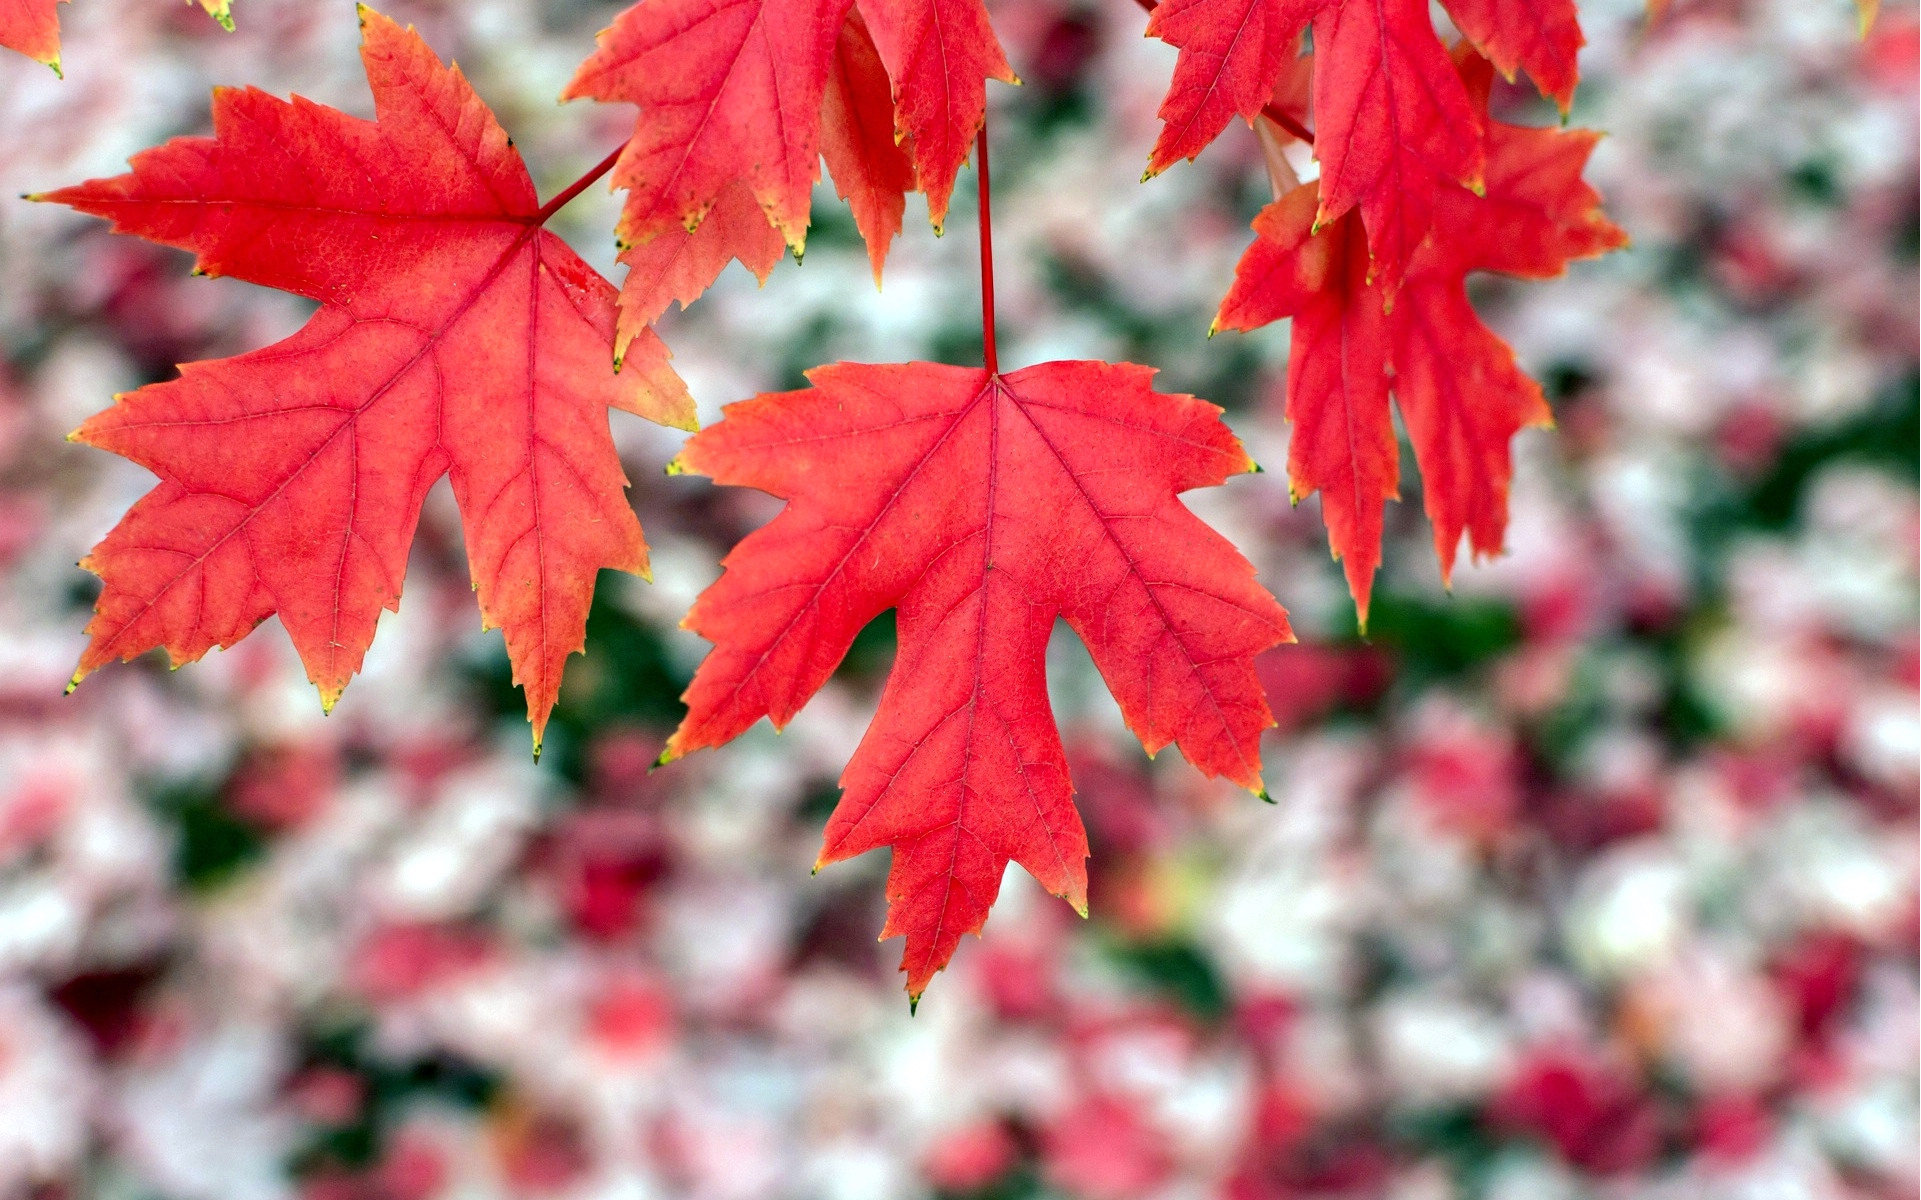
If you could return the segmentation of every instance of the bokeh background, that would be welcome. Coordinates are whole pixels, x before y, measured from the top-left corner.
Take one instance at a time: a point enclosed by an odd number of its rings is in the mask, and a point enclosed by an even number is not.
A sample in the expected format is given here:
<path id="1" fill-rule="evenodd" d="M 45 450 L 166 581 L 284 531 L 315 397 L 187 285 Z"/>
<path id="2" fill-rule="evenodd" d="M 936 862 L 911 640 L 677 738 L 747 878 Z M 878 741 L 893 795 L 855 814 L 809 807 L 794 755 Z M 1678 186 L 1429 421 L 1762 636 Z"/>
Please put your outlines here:
<path id="1" fill-rule="evenodd" d="M 479 633 L 449 496 L 429 502 L 400 614 L 384 621 L 365 674 L 326 719 L 277 626 L 173 675 L 157 660 L 107 670 L 62 699 L 95 586 L 73 564 L 150 482 L 139 468 L 61 439 L 117 392 L 286 335 L 305 318 L 302 302 L 232 281 L 189 278 L 187 256 L 108 236 L 101 224 L 8 198 L 0 219 L 0 1196 L 52 1200 L 430 1200 L 437 1197 L 1391 1200 L 1907 1200 L 1917 1195 L 1917 29 L 1913 6 L 1891 4 L 1865 39 L 1846 0 L 1681 0 L 1652 28 L 1635 0 L 1583 0 L 1589 44 L 1575 122 L 1608 131 L 1591 172 L 1635 246 L 1545 286 L 1480 280 L 1475 301 L 1550 390 L 1560 427 L 1521 436 L 1510 554 L 1440 587 L 1412 478 L 1391 522 L 1370 640 L 1360 640 L 1313 501 L 1291 509 L 1278 472 L 1190 498 L 1253 559 L 1303 636 L 1260 662 L 1281 725 L 1264 743 L 1274 807 L 1139 750 L 1070 635 L 1050 649 L 1053 689 L 1094 847 L 1090 921 L 1012 873 L 982 942 L 967 941 L 911 1019 L 882 925 L 882 855 L 808 875 L 837 774 L 865 726 L 893 653 L 884 620 L 783 738 L 768 730 L 649 774 L 703 643 L 675 625 L 728 546 L 772 513 L 768 498 L 660 473 L 679 435 L 613 416 L 656 558 L 657 583 L 604 576 L 585 658 L 572 662 L 546 756 L 537 767 L 497 637 Z M 1004 362 L 1125 357 L 1218 404 L 1261 461 L 1286 461 L 1279 396 L 1287 330 L 1203 338 L 1268 186 L 1251 133 L 1232 128 L 1199 164 L 1138 184 L 1171 56 L 1123 0 L 1000 0 L 993 15 L 1025 87 L 992 92 Z M 350 0 L 242 0 L 235 35 L 165 0 L 80 0 L 67 9 L 66 81 L 16 57 L 0 61 L 0 192 L 13 195 L 114 172 L 139 147 L 206 128 L 210 84 L 253 84 L 368 112 Z M 759 288 L 740 270 L 663 328 L 704 414 L 835 358 L 978 360 L 972 201 L 936 241 L 917 202 L 878 295 L 847 217 L 823 187 L 808 257 Z M 470 72 L 551 192 L 624 138 L 630 113 L 552 101 L 617 4 L 584 0 L 387 0 Z M 562 215 L 560 231 L 611 274 L 613 200 L 597 190 Z M 1496 110 L 1523 124 L 1555 119 L 1527 90 L 1505 89 Z"/>

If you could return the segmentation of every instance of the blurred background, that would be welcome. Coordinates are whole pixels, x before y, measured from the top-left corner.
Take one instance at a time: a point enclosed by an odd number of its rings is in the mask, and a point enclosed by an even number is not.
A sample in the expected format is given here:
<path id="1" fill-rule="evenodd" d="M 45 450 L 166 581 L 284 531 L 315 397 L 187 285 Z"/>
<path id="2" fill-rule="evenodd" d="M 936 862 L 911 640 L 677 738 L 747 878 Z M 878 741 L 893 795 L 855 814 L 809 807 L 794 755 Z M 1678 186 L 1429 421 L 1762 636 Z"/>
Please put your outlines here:
<path id="1" fill-rule="evenodd" d="M 1095 851 L 1087 922 L 1013 872 L 981 942 L 968 940 L 911 1019 L 882 923 L 883 855 L 808 875 L 838 773 L 864 728 L 893 653 L 884 619 L 794 725 L 649 773 L 704 644 L 675 625 L 727 547 L 774 511 L 768 497 L 661 474 L 679 435 L 614 414 L 658 582 L 607 576 L 538 767 L 497 635 L 480 634 L 449 495 L 431 498 L 399 613 L 329 719 L 276 626 L 175 675 L 156 660 L 105 670 L 64 700 L 95 583 L 73 565 L 150 482 L 141 468 L 61 439 L 117 392 L 286 336 L 305 319 L 304 302 L 232 281 L 189 278 L 188 259 L 47 206 L 0 203 L 0 1196 L 48 1200 L 431 1200 L 438 1197 L 1389 1200 L 1904 1200 L 1917 1196 L 1917 37 L 1914 7 L 1891 3 L 1864 39 L 1848 0 L 1680 0 L 1651 28 L 1635 0 L 1582 0 L 1589 45 L 1574 122 L 1608 131 L 1590 173 L 1635 246 L 1545 286 L 1479 279 L 1475 302 L 1550 391 L 1560 428 L 1521 436 L 1509 555 L 1440 586 L 1412 477 L 1394 507 L 1370 640 L 1360 639 L 1313 500 L 1291 510 L 1278 473 L 1188 497 L 1255 561 L 1302 635 L 1260 662 L 1280 724 L 1264 743 L 1273 807 L 1132 743 L 1083 651 L 1064 630 L 1050 651 L 1053 692 Z M 1138 185 L 1172 57 L 1126 0 L 999 0 L 994 19 L 1024 88 L 992 90 L 1004 362 L 1092 356 L 1158 365 L 1162 386 L 1215 400 L 1261 461 L 1283 463 L 1286 329 L 1203 337 L 1269 186 L 1251 133 L 1233 127 L 1200 162 Z M 351 0 L 241 0 L 236 34 L 164 0 L 78 0 L 66 9 L 66 81 L 20 58 L 0 59 L 0 192 L 12 195 L 117 172 L 137 148 L 206 129 L 209 86 L 248 83 L 369 113 Z M 823 187 L 804 268 L 784 262 L 763 290 L 736 266 L 695 309 L 661 324 L 704 415 L 835 359 L 979 361 L 972 201 L 936 241 L 917 198 L 878 295 L 846 212 Z M 551 193 L 625 138 L 632 111 L 552 101 L 618 4 L 583 0 L 386 0 L 469 72 Z M 614 200 L 597 189 L 561 215 L 559 230 L 611 275 Z M 1502 90 L 1496 112 L 1522 124 L 1555 120 L 1525 88 Z"/>

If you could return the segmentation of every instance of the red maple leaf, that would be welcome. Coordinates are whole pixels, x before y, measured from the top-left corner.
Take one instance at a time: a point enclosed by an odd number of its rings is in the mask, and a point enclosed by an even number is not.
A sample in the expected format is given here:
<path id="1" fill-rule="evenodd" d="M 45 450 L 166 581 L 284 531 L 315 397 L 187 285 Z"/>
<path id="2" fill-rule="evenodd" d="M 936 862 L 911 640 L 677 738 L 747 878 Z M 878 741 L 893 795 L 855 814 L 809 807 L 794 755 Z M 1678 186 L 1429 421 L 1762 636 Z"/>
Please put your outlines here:
<path id="1" fill-rule="evenodd" d="M 416 34 L 363 7 L 363 59 L 377 109 L 373 123 L 297 98 L 288 103 L 253 89 L 215 92 L 213 138 L 183 138 L 135 156 L 132 173 L 40 196 L 113 221 L 115 230 L 195 251 L 199 268 L 315 298 L 322 307 L 293 338 L 249 355 L 185 366 L 179 379 L 134 391 L 72 436 L 139 462 L 161 478 L 83 563 L 104 581 L 75 682 L 106 662 L 165 646 L 175 664 L 236 641 L 277 613 L 329 708 L 360 665 L 381 608 L 397 608 L 409 545 L 427 489 L 450 474 L 485 624 L 501 628 L 539 740 L 568 655 L 579 649 L 597 572 L 603 567 L 645 572 L 648 557 L 608 429 L 608 406 L 691 428 L 692 404 L 651 332 L 622 376 L 611 370 L 615 291 L 550 232 L 524 162 L 460 72 L 443 66 Z"/>
<path id="2" fill-rule="evenodd" d="M 1460 31 L 1511 81 L 1518 70 L 1525 70 L 1543 95 L 1553 99 L 1564 114 L 1569 110 L 1579 78 L 1577 56 L 1585 41 L 1578 21 L 1575 0 L 1446 0 L 1447 10 Z"/>
<path id="3" fill-rule="evenodd" d="M 1322 164 L 1319 223 L 1333 222 L 1358 205 L 1363 213 L 1375 271 L 1385 276 L 1390 287 L 1431 229 L 1435 193 L 1448 184 L 1478 185 L 1482 166 L 1481 128 L 1431 23 L 1425 0 L 1168 0 L 1152 10 L 1147 31 L 1181 48 L 1172 83 L 1160 111 L 1165 126 L 1150 158 L 1149 175 L 1201 152 L 1236 114 L 1250 121 L 1266 106 L 1297 52 L 1300 33 L 1312 22 L 1315 58 L 1313 91 L 1316 154 Z"/>
<path id="4" fill-rule="evenodd" d="M 1479 187 L 1484 159 L 1480 122 L 1432 25 L 1425 0 L 1167 0 L 1156 7 L 1144 0 L 1152 10 L 1147 31 L 1181 49 L 1160 114 L 1165 125 L 1150 157 L 1149 175 L 1202 151 L 1236 115 L 1252 122 L 1290 71 L 1298 68 L 1299 35 L 1312 24 L 1314 43 L 1315 149 L 1323 168 L 1317 222 L 1332 223 L 1358 205 L 1363 215 L 1373 274 L 1382 276 L 1389 291 L 1432 230 L 1438 196 L 1454 186 Z M 1448 7 L 1465 33 L 1510 75 L 1522 67 L 1566 110 L 1577 79 L 1576 54 L 1583 41 L 1571 0 L 1448 0 Z"/>
<path id="5" fill-rule="evenodd" d="M 1598 137 L 1590 132 L 1531 129 L 1488 121 L 1485 196 L 1454 186 L 1437 196 L 1434 236 L 1413 260 L 1390 311 L 1380 278 L 1369 278 L 1365 237 L 1353 214 L 1318 229 L 1316 184 L 1303 185 L 1263 210 L 1254 223 L 1257 239 L 1241 260 L 1216 324 L 1245 331 L 1284 317 L 1293 317 L 1286 416 L 1295 425 L 1289 460 L 1290 487 L 1297 497 L 1319 490 L 1333 551 L 1342 560 L 1363 624 L 1380 551 L 1383 503 L 1398 495 L 1397 448 L 1389 410 L 1390 387 L 1402 413 L 1422 473 L 1424 498 L 1444 576 L 1450 575 L 1464 531 L 1476 557 L 1500 552 L 1506 523 L 1511 438 L 1521 427 L 1551 422 L 1540 388 L 1515 363 L 1512 349 L 1477 320 L 1463 284 L 1470 271 L 1493 271 L 1536 280 L 1560 275 L 1571 260 L 1598 256 L 1625 244 L 1625 235 L 1599 212 L 1600 197 L 1580 176 Z M 1460 77 L 1478 112 L 1485 114 L 1493 72 L 1486 60 L 1468 50 L 1457 54 Z"/>
<path id="6" fill-rule="evenodd" d="M 877 282 L 890 243 L 900 230 L 906 192 L 915 189 L 914 169 L 906 151 L 894 141 L 892 104 L 886 73 L 859 11 L 849 9 L 834 47 L 822 103 L 819 148 L 830 167 L 837 190 L 850 203 L 857 226 L 866 241 Z M 621 293 L 618 354 L 676 300 L 685 308 L 711 285 L 730 260 L 738 260 L 764 282 L 782 254 L 782 235 L 764 214 L 744 174 L 725 180 L 711 205 L 698 220 L 660 231 L 624 249 L 619 260 L 630 268 Z"/>
<path id="7" fill-rule="evenodd" d="M 1253 567 L 1175 498 L 1254 467 L 1211 404 L 1152 391 L 1147 367 L 1059 361 L 1005 374 L 938 364 L 825 366 L 810 373 L 811 390 L 765 395 L 728 407 L 723 421 L 690 440 L 673 466 L 787 499 L 787 509 L 728 554 L 724 575 L 699 598 L 685 624 L 716 643 L 684 697 L 690 710 L 662 760 L 729 741 L 766 715 L 782 727 L 828 679 L 862 626 L 889 608 L 897 609 L 899 652 L 874 721 L 841 778 L 844 795 L 826 829 L 821 864 L 892 846 L 887 936 L 904 935 L 908 991 L 917 997 L 966 933 L 981 928 L 1010 859 L 1084 913 L 1087 846 L 1043 678 L 1046 642 L 1061 616 L 1086 644 L 1130 726 L 1151 753 L 1173 742 L 1199 770 L 1259 791 L 1259 733 L 1272 723 L 1252 662 L 1257 653 L 1291 637 L 1283 609 L 1255 582 Z"/>
<path id="8" fill-rule="evenodd" d="M 985 80 L 1018 83 L 991 28 L 982 0 L 858 0 L 893 85 L 896 137 L 912 144 L 919 190 L 926 194 L 931 222 L 937 232 L 943 228 L 953 184 L 985 119 Z"/>
<path id="9" fill-rule="evenodd" d="M 1159 111 L 1164 127 L 1150 155 L 1148 174 L 1157 174 L 1182 159 L 1194 159 L 1237 115 L 1251 122 L 1268 102 L 1289 66 L 1299 57 L 1301 34 L 1326 0 L 1167 0 L 1151 8 L 1146 33 L 1181 48 L 1170 85 Z"/>
<path id="10" fill-rule="evenodd" d="M 622 296 L 623 331 L 640 328 L 674 299 L 686 305 L 736 257 L 763 279 L 778 259 L 777 242 L 747 217 L 749 197 L 797 256 L 804 247 L 812 193 L 823 156 L 868 245 L 876 276 L 901 222 L 906 191 L 925 191 L 934 226 L 941 227 L 956 176 L 984 117 L 986 78 L 1013 79 L 979 0 L 878 0 L 855 9 L 847 0 L 648 0 L 621 13 L 562 96 L 639 105 L 635 132 L 614 172 L 613 185 L 629 191 L 617 232 L 632 271 Z M 716 213 L 722 224 L 701 235 Z"/>
<path id="11" fill-rule="evenodd" d="M 819 178 L 822 106 L 837 38 L 849 0 L 648 0 L 624 10 L 597 39 L 597 51 L 582 64 L 561 97 L 637 104 L 642 110 L 611 179 L 628 193 L 617 234 L 624 243 L 638 245 L 676 229 L 693 229 L 734 179 L 743 182 L 787 243 L 798 250 L 804 247 L 812 188 Z"/>
<path id="12" fill-rule="evenodd" d="M 68 0 L 0 0 L 0 45 L 23 54 L 54 69 L 58 74 L 61 70 L 58 4 Z M 198 0 L 201 6 L 230 32 L 234 28 L 230 13 L 231 0 Z"/>

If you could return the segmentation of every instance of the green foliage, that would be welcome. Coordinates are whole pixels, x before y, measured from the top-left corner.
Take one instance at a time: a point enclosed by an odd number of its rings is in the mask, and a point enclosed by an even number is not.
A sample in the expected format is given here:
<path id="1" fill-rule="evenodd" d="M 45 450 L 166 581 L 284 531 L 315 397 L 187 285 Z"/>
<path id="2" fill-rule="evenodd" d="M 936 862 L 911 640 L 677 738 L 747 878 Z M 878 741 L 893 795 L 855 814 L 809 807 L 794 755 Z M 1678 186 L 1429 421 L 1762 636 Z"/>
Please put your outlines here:
<path id="1" fill-rule="evenodd" d="M 1522 640 L 1519 619 L 1511 605 L 1500 600 L 1452 596 L 1434 601 L 1378 588 L 1374 596 L 1366 634 L 1350 624 L 1346 636 L 1390 649 L 1395 654 L 1401 677 L 1412 687 L 1422 687 L 1463 677 L 1513 649 Z"/>
<path id="2" fill-rule="evenodd" d="M 197 780 L 162 785 L 151 798 L 151 807 L 157 818 L 174 831 L 173 873 L 176 879 L 194 892 L 214 891 L 265 855 L 268 843 L 263 833 L 228 810 L 219 787 Z"/>
<path id="3" fill-rule="evenodd" d="M 1212 961 L 1201 947 L 1190 940 L 1176 938 L 1153 942 L 1119 943 L 1108 947 L 1108 956 L 1152 989 L 1163 994 L 1197 1017 L 1212 1022 L 1225 1016 L 1230 1006 L 1230 991 Z"/>
<path id="4" fill-rule="evenodd" d="M 561 694 L 550 721 L 543 750 L 543 762 L 551 761 L 572 781 L 584 779 L 587 752 L 598 733 L 625 725 L 664 730 L 674 727 L 684 710 L 679 699 L 688 677 L 675 666 L 658 632 L 647 622 L 624 609 L 616 599 L 622 585 L 610 576 L 602 578 L 588 620 L 585 656 L 570 660 Z M 471 668 L 469 674 L 490 712 L 503 721 L 525 719 L 525 697 L 513 686 L 511 668 L 503 650 L 491 645 L 484 661 Z"/>
<path id="5" fill-rule="evenodd" d="M 362 1088 L 361 1103 L 348 1121 L 315 1129 L 292 1162 L 297 1176 L 325 1167 L 363 1168 L 379 1161 L 385 1152 L 385 1141 L 406 1106 L 425 1100 L 461 1108 L 480 1109 L 492 1102 L 501 1084 L 494 1073 L 443 1053 L 405 1061 L 384 1059 L 370 1045 L 370 1030 L 359 1024 L 344 1024 L 316 1033 L 305 1049 L 304 1067 L 333 1069 L 353 1076 Z"/>

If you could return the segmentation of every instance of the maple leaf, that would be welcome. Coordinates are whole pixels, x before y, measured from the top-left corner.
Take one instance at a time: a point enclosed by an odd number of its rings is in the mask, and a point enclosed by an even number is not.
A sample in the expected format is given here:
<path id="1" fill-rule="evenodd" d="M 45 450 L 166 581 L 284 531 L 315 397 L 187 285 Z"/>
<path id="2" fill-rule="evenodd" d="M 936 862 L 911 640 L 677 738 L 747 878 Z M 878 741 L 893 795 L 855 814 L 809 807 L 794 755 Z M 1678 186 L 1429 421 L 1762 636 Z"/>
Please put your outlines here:
<path id="1" fill-rule="evenodd" d="M 0 0 L 0 45 L 18 52 L 53 69 L 57 74 L 61 72 L 58 5 L 68 0 Z M 231 0 L 198 0 L 199 5 L 230 32 L 234 27 L 231 12 Z"/>
<path id="2" fill-rule="evenodd" d="M 825 155 L 839 193 L 849 200 L 878 277 L 889 245 L 901 226 L 905 193 L 918 186 L 914 164 L 893 133 L 895 117 L 885 66 L 866 23 L 847 0 L 649 0 L 625 10 L 599 38 L 597 51 L 581 66 L 561 98 L 635 103 L 642 110 L 612 176 L 613 186 L 629 191 L 617 229 L 629 275 L 621 296 L 621 347 L 677 299 L 683 307 L 703 292 L 730 260 L 738 260 L 764 282 L 785 242 L 798 256 L 804 248 L 813 188 Z"/>
<path id="3" fill-rule="evenodd" d="M 1321 165 L 1319 224 L 1333 222 L 1357 205 L 1363 216 L 1374 266 L 1390 291 L 1431 228 L 1436 194 L 1456 184 L 1478 189 L 1483 170 L 1482 124 L 1432 26 L 1425 0 L 1345 0 L 1319 13 L 1314 22 L 1316 153 Z"/>
<path id="4" fill-rule="evenodd" d="M 1574 0 L 1444 0 L 1451 17 L 1464 36 L 1510 80 L 1523 68 L 1544 96 L 1554 100 L 1564 115 L 1568 112 L 1579 80 L 1577 54 L 1585 42 L 1579 23 Z"/>
<path id="5" fill-rule="evenodd" d="M 1082 638 L 1133 730 L 1151 753 L 1173 742 L 1200 771 L 1260 791 L 1258 736 L 1271 722 L 1252 656 L 1291 637 L 1284 611 L 1255 581 L 1253 567 L 1175 497 L 1255 468 L 1213 407 L 1189 396 L 1155 394 L 1147 367 L 1057 361 L 1002 375 L 944 364 L 832 365 L 810 372 L 811 390 L 764 395 L 728 407 L 722 421 L 690 440 L 672 467 L 786 498 L 786 509 L 727 555 L 724 575 L 699 598 L 685 624 L 716 643 L 683 696 L 690 709 L 662 760 L 729 741 L 765 715 L 781 728 L 826 681 L 866 622 L 895 607 L 900 648 L 873 722 L 841 778 L 844 794 L 825 831 L 821 865 L 891 845 L 887 937 L 904 935 L 908 991 L 917 997 L 966 933 L 981 928 L 1010 859 L 1085 913 L 1087 844 L 1046 693 L 1044 652 L 1057 615 Z"/>
<path id="6" fill-rule="evenodd" d="M 901 229 L 906 194 L 919 186 L 912 153 L 915 142 L 911 132 L 896 133 L 894 104 L 886 68 L 859 8 L 850 8 L 836 44 L 834 63 L 824 101 L 822 151 L 838 195 L 847 202 L 869 252 L 871 266 L 878 286 L 888 246 Z"/>
<path id="7" fill-rule="evenodd" d="M 867 244 L 877 284 L 889 245 L 900 230 L 905 194 L 916 186 L 912 162 L 892 134 L 893 111 L 885 72 L 859 11 L 849 9 L 836 41 L 822 104 L 819 150 L 831 169 L 837 191 L 850 202 L 856 224 Z M 738 260 L 764 283 L 784 249 L 783 237 L 762 212 L 746 179 L 737 176 L 724 181 L 711 206 L 696 223 L 668 228 L 624 249 L 619 260 L 630 269 L 622 287 L 617 357 L 676 300 L 684 309 L 713 283 L 729 261 Z"/>
<path id="8" fill-rule="evenodd" d="M 1182 159 L 1191 160 L 1210 144 L 1236 115 L 1251 122 L 1271 98 L 1290 65 L 1298 59 L 1301 34 L 1326 0 L 1166 0 L 1150 10 L 1146 33 L 1181 49 L 1170 85 L 1158 112 L 1164 126 L 1150 155 L 1148 174 L 1157 174 Z"/>
<path id="9" fill-rule="evenodd" d="M 767 220 L 744 182 L 733 179 L 723 188 L 703 219 L 692 229 L 677 228 L 622 250 L 618 258 L 629 270 L 621 286 L 615 354 L 617 363 L 623 363 L 631 341 L 646 336 L 654 322 L 676 301 L 683 310 L 707 290 L 730 261 L 738 261 L 764 283 L 786 248 L 780 234 Z"/>
<path id="10" fill-rule="evenodd" d="M 1315 152 L 1321 163 L 1320 224 L 1333 222 L 1358 205 L 1364 216 L 1374 271 L 1383 275 L 1390 290 L 1432 227 L 1434 198 L 1441 189 L 1456 184 L 1479 187 L 1483 159 L 1481 125 L 1432 26 L 1425 0 L 1168 0 L 1152 10 L 1147 31 L 1181 48 L 1172 83 L 1160 111 L 1165 126 L 1150 158 L 1149 176 L 1200 152 L 1236 114 L 1250 121 L 1266 105 L 1292 64 L 1300 35 L 1311 21 L 1314 43 Z"/>
<path id="11" fill-rule="evenodd" d="M 692 404 L 652 334 L 621 376 L 611 370 L 615 291 L 550 232 L 524 162 L 464 76 L 440 63 L 417 35 L 362 6 L 363 58 L 378 118 L 369 122 L 299 98 L 285 102 L 253 89 L 215 91 L 213 138 L 182 138 L 134 157 L 132 173 L 39 196 L 111 220 L 116 231 L 195 251 L 198 268 L 315 298 L 322 307 L 294 337 L 253 354 L 185 366 L 179 379 L 142 388 L 84 424 L 74 438 L 137 461 L 161 479 L 82 563 L 104 580 L 75 683 L 106 662 L 165 646 L 175 665 L 234 642 L 277 613 L 329 708 L 360 665 L 381 608 L 396 609 L 409 546 L 426 491 L 443 473 L 451 477 L 485 626 L 502 628 L 538 743 L 568 655 L 580 648 L 596 573 L 604 567 L 645 573 L 646 551 L 608 428 L 608 406 L 692 428 Z"/>
<path id="12" fill-rule="evenodd" d="M 677 228 L 694 229 L 732 179 L 744 182 L 789 246 L 803 249 L 813 186 L 819 177 L 821 112 L 835 45 L 850 0 L 646 0 L 623 11 L 597 38 L 597 50 L 579 68 L 561 98 L 633 103 L 641 107 L 634 132 L 612 175 L 613 186 L 629 191 L 617 232 L 623 243 L 640 244 Z"/>
<path id="13" fill-rule="evenodd" d="M 994 34 L 981 0 L 858 0 L 893 85 L 897 138 L 912 145 L 919 189 L 927 196 L 930 220 L 937 233 L 943 228 L 954 182 L 985 120 L 985 84 L 988 79 L 1018 83 Z"/>
<path id="14" fill-rule="evenodd" d="M 1598 256 L 1625 244 L 1625 235 L 1599 212 L 1600 196 L 1580 178 L 1598 137 L 1590 132 L 1534 129 L 1488 122 L 1485 196 L 1455 186 L 1437 197 L 1436 234 L 1415 257 L 1390 310 L 1381 281 L 1367 273 L 1365 236 L 1353 214 L 1317 229 L 1317 184 L 1305 184 L 1264 209 L 1253 224 L 1258 238 L 1244 255 L 1216 326 L 1246 331 L 1284 317 L 1293 317 L 1286 408 L 1295 428 L 1288 465 L 1295 498 L 1320 491 L 1332 549 L 1343 564 L 1363 625 L 1380 552 L 1382 505 L 1399 494 L 1397 450 L 1389 408 L 1389 391 L 1402 412 L 1423 478 L 1423 495 L 1444 577 L 1450 576 L 1463 533 L 1477 557 L 1499 553 L 1505 532 L 1511 437 L 1521 428 L 1551 421 L 1541 390 L 1515 363 L 1512 350 L 1477 319 L 1466 295 L 1465 277 L 1479 270 L 1541 280 L 1561 274 L 1570 261 Z M 1465 92 L 1485 115 L 1493 68 L 1469 49 L 1455 55 Z"/>

